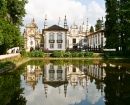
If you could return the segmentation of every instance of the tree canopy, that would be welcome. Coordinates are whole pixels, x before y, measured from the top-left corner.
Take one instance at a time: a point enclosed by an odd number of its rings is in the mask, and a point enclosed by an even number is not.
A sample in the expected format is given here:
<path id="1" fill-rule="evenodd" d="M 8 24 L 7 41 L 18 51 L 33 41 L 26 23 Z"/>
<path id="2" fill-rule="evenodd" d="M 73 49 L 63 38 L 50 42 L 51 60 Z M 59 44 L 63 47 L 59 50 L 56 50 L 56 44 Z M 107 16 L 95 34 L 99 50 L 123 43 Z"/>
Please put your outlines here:
<path id="1" fill-rule="evenodd" d="M 92 25 L 90 28 L 90 32 L 94 32 L 94 29 Z"/>
<path id="2" fill-rule="evenodd" d="M 102 26 L 102 20 L 98 19 L 95 26 L 95 31 L 101 30 Z"/>
<path id="3" fill-rule="evenodd" d="M 19 35 L 21 35 L 20 30 L 20 26 L 24 25 L 23 24 L 22 18 L 24 17 L 26 13 L 24 8 L 26 3 L 27 3 L 27 0 L 0 0 L 0 54 L 5 54 L 7 50 L 8 49 L 14 47 L 19 46 L 21 41 L 20 41 L 21 36 Z"/>

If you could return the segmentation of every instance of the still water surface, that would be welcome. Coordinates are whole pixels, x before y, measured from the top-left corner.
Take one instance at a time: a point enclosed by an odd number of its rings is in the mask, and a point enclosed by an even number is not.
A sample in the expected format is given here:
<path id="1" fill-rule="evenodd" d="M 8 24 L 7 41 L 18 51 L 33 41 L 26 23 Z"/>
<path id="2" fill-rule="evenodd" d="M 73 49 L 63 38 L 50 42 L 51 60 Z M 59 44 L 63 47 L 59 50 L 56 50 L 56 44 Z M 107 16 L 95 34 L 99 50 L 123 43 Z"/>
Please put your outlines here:
<path id="1" fill-rule="evenodd" d="M 123 60 L 101 61 L 97 60 L 91 61 L 92 60 L 88 61 L 30 61 L 25 64 L 21 66 L 16 70 L 13 70 L 0 76 L 1 85 L 0 88 L 1 93 L 0 102 L 1 100 L 0 105 L 129 105 L 130 101 L 130 61 Z"/>

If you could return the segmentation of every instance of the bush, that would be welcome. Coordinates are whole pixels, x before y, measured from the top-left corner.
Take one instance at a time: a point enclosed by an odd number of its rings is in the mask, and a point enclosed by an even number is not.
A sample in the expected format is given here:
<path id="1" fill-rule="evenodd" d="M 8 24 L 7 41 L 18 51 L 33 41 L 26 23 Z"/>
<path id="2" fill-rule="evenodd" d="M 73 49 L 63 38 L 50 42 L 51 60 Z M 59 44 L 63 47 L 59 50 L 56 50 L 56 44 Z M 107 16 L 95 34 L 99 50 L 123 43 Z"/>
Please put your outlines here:
<path id="1" fill-rule="evenodd" d="M 58 51 L 54 51 L 52 54 L 52 57 L 59 57 L 59 52 Z"/>
<path id="2" fill-rule="evenodd" d="M 80 52 L 79 55 L 79 57 L 84 57 L 84 52 Z"/>
<path id="3" fill-rule="evenodd" d="M 21 50 L 23 51 L 20 51 L 21 56 L 25 56 L 26 57 L 27 56 L 27 52 L 25 50 Z"/>
<path id="4" fill-rule="evenodd" d="M 66 52 L 66 57 L 72 57 L 72 53 L 68 52 L 67 54 Z"/>
<path id="5" fill-rule="evenodd" d="M 4 62 L 0 62 L 0 69 L 1 69 L 7 66 L 15 64 L 14 63 L 10 61 L 6 61 Z"/>
<path id="6" fill-rule="evenodd" d="M 72 52 L 72 57 L 78 57 L 79 56 L 78 52 L 74 52 L 73 54 Z"/>
<path id="7" fill-rule="evenodd" d="M 85 52 L 84 55 L 86 57 L 93 57 L 93 54 L 95 53 L 91 52 Z"/>
<path id="8" fill-rule="evenodd" d="M 130 51 L 114 51 L 112 52 L 105 52 L 104 57 L 110 58 L 119 57 L 130 57 Z"/>
<path id="9" fill-rule="evenodd" d="M 39 51 L 31 51 L 33 52 L 28 52 L 27 55 L 29 57 L 44 57 L 45 55 L 43 52 Z"/>
<path id="10" fill-rule="evenodd" d="M 59 57 L 65 57 L 65 53 L 66 52 L 63 51 L 59 52 Z"/>

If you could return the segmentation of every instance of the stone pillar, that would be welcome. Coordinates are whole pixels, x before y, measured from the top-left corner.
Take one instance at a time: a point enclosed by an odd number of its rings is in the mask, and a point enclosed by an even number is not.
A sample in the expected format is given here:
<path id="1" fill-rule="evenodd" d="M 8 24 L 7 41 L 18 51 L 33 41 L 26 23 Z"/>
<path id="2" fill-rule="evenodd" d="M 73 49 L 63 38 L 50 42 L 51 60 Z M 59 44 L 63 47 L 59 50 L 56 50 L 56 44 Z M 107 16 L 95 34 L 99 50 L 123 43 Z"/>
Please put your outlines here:
<path id="1" fill-rule="evenodd" d="M 101 32 L 101 52 L 103 52 L 103 32 Z"/>

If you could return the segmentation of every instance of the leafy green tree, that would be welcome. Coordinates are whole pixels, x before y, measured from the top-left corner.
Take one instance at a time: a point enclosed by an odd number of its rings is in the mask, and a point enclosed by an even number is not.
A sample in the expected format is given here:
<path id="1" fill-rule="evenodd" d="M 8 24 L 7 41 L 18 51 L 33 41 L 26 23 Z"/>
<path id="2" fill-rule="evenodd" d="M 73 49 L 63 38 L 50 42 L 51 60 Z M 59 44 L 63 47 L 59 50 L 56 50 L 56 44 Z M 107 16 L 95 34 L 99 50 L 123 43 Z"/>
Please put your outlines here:
<path id="1" fill-rule="evenodd" d="M 22 40 L 20 36 L 21 32 L 20 34 L 20 26 L 24 24 L 22 24 L 22 19 L 25 15 L 25 13 L 26 13 L 24 8 L 26 3 L 27 3 L 27 0 L 0 0 L 0 54 L 5 54 L 8 49 L 14 47 L 19 46 L 23 46 L 23 44 Z"/>
<path id="2" fill-rule="evenodd" d="M 0 30 L 0 45 L 4 44 L 3 43 L 3 39 L 4 40 L 2 33 L 2 30 Z"/>
<path id="3" fill-rule="evenodd" d="M 22 18 L 25 16 L 26 12 L 24 8 L 24 7 L 27 2 L 27 0 L 1 0 L 0 5 L 0 9 L 1 9 L 0 13 L 0 17 L 3 18 L 4 18 L 8 21 L 14 24 L 19 27 L 21 24 L 22 26 Z"/>
<path id="4" fill-rule="evenodd" d="M 21 74 L 20 70 L 15 71 L 6 73 L 0 75 L 0 84 L 1 82 L 0 87 L 0 105 L 26 105 L 26 98 L 22 96 L 22 94 L 24 90 L 25 89 L 21 87 L 21 81 L 20 74 Z"/>
<path id="5" fill-rule="evenodd" d="M 20 33 L 19 29 L 15 26 L 13 24 L 9 23 L 3 19 L 0 19 L 0 25 L 1 23 L 0 28 L 0 30 L 3 32 L 1 33 L 3 38 L 1 42 L 0 49 L 0 54 L 5 54 L 7 50 L 7 49 L 11 48 L 15 46 L 19 46 L 20 38 Z"/>
<path id="6" fill-rule="evenodd" d="M 102 20 L 98 19 L 96 23 L 95 28 L 96 31 L 101 30 L 102 26 Z"/>
<path id="7" fill-rule="evenodd" d="M 90 28 L 90 32 L 94 32 L 94 29 L 92 25 Z"/>
<path id="8" fill-rule="evenodd" d="M 20 49 L 24 48 L 24 39 L 23 35 L 20 35 L 20 40 L 19 45 Z"/>

